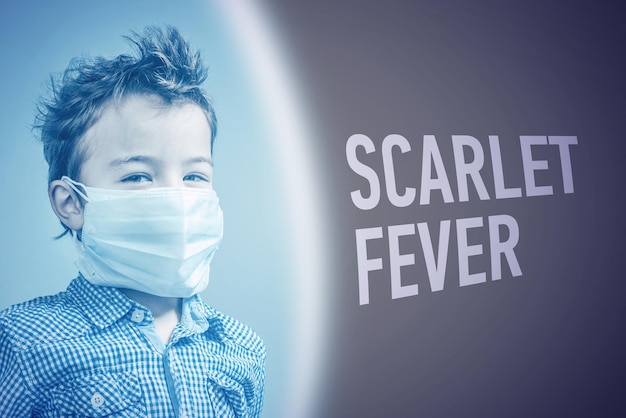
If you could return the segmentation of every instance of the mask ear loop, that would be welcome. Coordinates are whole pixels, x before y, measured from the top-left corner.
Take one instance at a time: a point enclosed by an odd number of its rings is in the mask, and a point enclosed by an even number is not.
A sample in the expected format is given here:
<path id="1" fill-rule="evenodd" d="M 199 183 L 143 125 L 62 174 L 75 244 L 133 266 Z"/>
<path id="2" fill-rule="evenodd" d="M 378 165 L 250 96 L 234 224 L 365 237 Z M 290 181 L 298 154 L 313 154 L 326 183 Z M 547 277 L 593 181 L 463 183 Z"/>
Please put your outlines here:
<path id="1" fill-rule="evenodd" d="M 86 191 L 84 192 L 79 189 L 80 186 L 84 191 L 87 187 L 83 184 L 73 180 L 67 176 L 62 176 L 61 180 L 65 182 L 83 199 L 88 203 L 89 199 L 86 194 Z M 83 250 L 81 236 L 80 236 L 82 231 L 78 231 L 74 236 L 74 242 L 80 254 Z"/>
<path id="2" fill-rule="evenodd" d="M 67 176 L 62 176 L 61 180 L 66 182 L 79 196 L 87 202 L 89 202 L 90 201 L 86 194 L 86 187 L 83 183 L 77 182 L 73 180 Z M 82 192 L 79 188 L 83 188 Z"/>

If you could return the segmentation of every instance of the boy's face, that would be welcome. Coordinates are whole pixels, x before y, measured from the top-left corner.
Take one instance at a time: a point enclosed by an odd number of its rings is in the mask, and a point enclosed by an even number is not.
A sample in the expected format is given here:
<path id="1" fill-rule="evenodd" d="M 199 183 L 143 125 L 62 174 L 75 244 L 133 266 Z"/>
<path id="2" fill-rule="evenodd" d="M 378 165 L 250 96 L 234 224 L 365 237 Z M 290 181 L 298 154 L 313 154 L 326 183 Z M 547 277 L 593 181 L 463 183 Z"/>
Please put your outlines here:
<path id="1" fill-rule="evenodd" d="M 86 147 L 86 158 L 81 167 L 79 180 L 87 186 L 108 189 L 145 189 L 155 187 L 179 187 L 212 188 L 211 131 L 205 114 L 198 105 L 190 103 L 175 106 L 163 104 L 160 98 L 153 96 L 132 95 L 124 98 L 118 106 L 110 106 L 105 109 L 97 122 L 86 132 L 81 145 Z"/>
<path id="2" fill-rule="evenodd" d="M 133 95 L 125 98 L 116 106 L 111 105 L 104 109 L 100 118 L 85 134 L 81 141 L 87 156 L 81 167 L 79 181 L 87 186 L 96 188 L 137 190 L 158 187 L 179 187 L 212 188 L 211 131 L 206 115 L 198 105 L 189 103 L 178 105 L 165 105 L 157 96 Z M 56 180 L 50 183 L 49 191 L 52 207 L 61 221 L 72 230 L 79 231 L 83 224 L 82 203 L 64 181 Z"/>

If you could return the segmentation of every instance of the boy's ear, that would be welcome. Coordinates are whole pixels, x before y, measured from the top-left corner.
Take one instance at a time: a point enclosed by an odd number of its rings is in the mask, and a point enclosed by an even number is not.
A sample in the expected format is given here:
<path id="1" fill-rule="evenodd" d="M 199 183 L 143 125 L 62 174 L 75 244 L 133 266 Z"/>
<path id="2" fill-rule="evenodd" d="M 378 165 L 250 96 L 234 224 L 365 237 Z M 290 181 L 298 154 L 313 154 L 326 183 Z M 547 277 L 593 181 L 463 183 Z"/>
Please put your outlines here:
<path id="1" fill-rule="evenodd" d="M 65 181 L 59 180 L 55 180 L 50 183 L 48 192 L 52 208 L 56 215 L 62 223 L 75 232 L 79 231 L 82 227 L 84 222 L 83 211 L 83 206 L 75 192 Z"/>

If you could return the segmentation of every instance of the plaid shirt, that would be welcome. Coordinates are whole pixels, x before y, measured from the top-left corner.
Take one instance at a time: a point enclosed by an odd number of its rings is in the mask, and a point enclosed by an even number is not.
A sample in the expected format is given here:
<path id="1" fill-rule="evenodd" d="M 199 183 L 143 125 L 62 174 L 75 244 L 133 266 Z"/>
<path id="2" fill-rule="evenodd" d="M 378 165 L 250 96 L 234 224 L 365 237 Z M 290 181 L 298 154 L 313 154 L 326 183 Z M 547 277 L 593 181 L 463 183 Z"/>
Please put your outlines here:
<path id="1" fill-rule="evenodd" d="M 66 416 L 115 417 L 259 417 L 263 401 L 265 348 L 260 338 L 243 324 L 210 308 L 196 296 L 184 300 L 181 319 L 167 347 L 156 336 L 151 312 L 114 288 L 95 286 L 80 277 L 72 282 L 66 291 L 54 296 L 43 297 L 11 307 L 0 313 L 0 417 L 62 417 Z"/>

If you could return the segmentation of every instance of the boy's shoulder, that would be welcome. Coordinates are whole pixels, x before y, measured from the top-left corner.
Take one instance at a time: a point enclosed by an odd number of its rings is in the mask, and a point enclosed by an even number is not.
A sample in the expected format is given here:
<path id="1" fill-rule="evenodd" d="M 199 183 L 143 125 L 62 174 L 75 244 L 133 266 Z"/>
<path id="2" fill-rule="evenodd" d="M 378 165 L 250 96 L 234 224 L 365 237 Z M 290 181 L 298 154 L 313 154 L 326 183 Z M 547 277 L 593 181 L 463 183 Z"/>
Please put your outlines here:
<path id="1" fill-rule="evenodd" d="M 55 295 L 44 296 L 10 306 L 0 312 L 0 333 L 10 340 L 13 345 L 22 349 L 27 349 L 31 346 L 56 340 L 60 338 L 66 338 L 83 333 L 91 326 L 66 290 Z"/>

